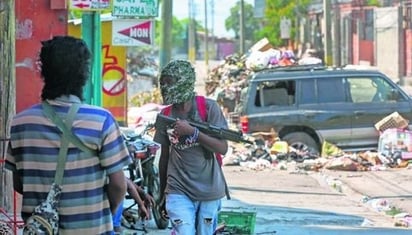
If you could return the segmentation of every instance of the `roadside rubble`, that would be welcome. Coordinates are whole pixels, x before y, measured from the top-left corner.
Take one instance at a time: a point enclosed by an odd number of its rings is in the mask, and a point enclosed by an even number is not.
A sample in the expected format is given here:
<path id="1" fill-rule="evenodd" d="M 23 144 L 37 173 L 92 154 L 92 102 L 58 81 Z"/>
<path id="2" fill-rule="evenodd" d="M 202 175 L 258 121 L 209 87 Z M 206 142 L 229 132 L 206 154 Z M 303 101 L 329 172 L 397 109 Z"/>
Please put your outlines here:
<path id="1" fill-rule="evenodd" d="M 376 124 L 375 127 L 380 133 L 378 151 L 345 152 L 334 145 L 325 141 L 322 147 L 321 154 L 314 154 L 309 152 L 299 151 L 290 146 L 285 142 L 278 138 L 276 132 L 261 132 L 251 134 L 250 139 L 256 143 L 252 145 L 235 143 L 230 143 L 230 151 L 223 159 L 223 166 L 238 165 L 248 170 L 255 171 L 262 171 L 267 169 L 274 170 L 284 170 L 296 174 L 307 174 L 312 171 L 322 173 L 326 170 L 351 172 L 384 171 L 397 168 L 408 169 L 412 169 L 412 132 L 407 129 L 409 122 L 396 112 L 389 115 Z M 392 217 L 394 221 L 394 226 L 407 227 L 412 227 L 412 214 L 404 211 L 391 204 L 390 200 L 383 198 L 371 198 L 365 195 L 362 199 L 361 203 L 375 211 Z M 327 182 L 330 187 L 342 193 L 343 189 L 343 182 L 336 178 L 328 178 Z"/>
<path id="2" fill-rule="evenodd" d="M 263 38 L 257 42 L 243 55 L 234 54 L 228 56 L 217 66 L 211 69 L 205 80 L 205 87 L 206 95 L 217 100 L 223 108 L 227 116 L 237 111 L 243 88 L 247 87 L 248 83 L 248 78 L 254 73 L 263 69 L 269 68 L 284 67 L 296 65 L 316 65 L 323 66 L 323 62 L 320 58 L 316 50 L 308 48 L 303 52 L 299 53 L 302 56 L 297 56 L 293 50 L 284 47 L 280 48 L 274 48 L 270 43 L 267 38 Z"/>
<path id="3" fill-rule="evenodd" d="M 335 171 L 356 172 L 379 171 L 385 171 L 394 168 L 399 168 L 412 170 L 412 162 L 404 161 L 400 164 L 396 166 L 388 165 L 380 160 L 378 152 L 368 151 L 356 153 L 348 153 L 342 152 L 338 155 L 325 156 L 311 156 L 306 159 L 302 158 L 295 159 L 290 156 L 286 157 L 281 154 L 270 154 L 270 150 L 265 152 L 259 146 L 256 150 L 253 146 L 246 146 L 242 144 L 232 143 L 230 145 L 231 152 L 223 158 L 223 166 L 237 165 L 241 166 L 244 170 L 253 171 L 276 170 L 283 171 L 287 171 L 291 174 L 297 174 L 308 175 L 312 172 L 316 172 L 323 175 L 329 187 L 341 193 L 345 193 L 345 183 L 338 178 L 332 177 L 328 177 L 326 170 Z M 394 226 L 399 227 L 412 228 L 412 214 L 392 204 L 390 199 L 384 198 L 374 198 L 364 195 L 359 203 L 383 215 L 392 217 Z M 265 156 L 260 158 L 258 156 Z"/>

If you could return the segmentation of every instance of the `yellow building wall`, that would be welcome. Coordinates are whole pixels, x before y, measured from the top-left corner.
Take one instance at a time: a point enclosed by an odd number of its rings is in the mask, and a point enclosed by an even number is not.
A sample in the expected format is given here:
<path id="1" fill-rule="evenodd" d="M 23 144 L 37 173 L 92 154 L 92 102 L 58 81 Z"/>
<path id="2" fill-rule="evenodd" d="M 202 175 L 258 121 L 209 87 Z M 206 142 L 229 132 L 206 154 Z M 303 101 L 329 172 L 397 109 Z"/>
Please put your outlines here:
<path id="1" fill-rule="evenodd" d="M 102 105 L 112 113 L 120 125 L 127 125 L 127 88 L 126 69 L 127 63 L 126 59 L 127 55 L 127 51 L 126 47 L 120 46 L 114 46 L 111 44 L 112 38 L 112 21 L 105 21 L 101 23 L 102 41 L 102 86 Z M 69 24 L 68 31 L 68 35 L 69 35 L 81 38 L 81 24 L 76 25 L 72 24 Z"/>

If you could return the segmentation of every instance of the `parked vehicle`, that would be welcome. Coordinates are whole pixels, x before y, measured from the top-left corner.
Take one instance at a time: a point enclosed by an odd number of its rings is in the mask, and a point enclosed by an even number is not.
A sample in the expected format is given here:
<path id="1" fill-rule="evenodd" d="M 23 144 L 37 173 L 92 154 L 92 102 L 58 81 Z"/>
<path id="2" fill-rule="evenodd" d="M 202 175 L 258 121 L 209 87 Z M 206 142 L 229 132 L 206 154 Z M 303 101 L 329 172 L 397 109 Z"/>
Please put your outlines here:
<path id="1" fill-rule="evenodd" d="M 151 136 L 146 133 L 153 127 L 153 124 L 144 125 L 142 132 L 136 133 L 133 129 L 127 128 L 122 129 L 123 135 L 131 157 L 133 159 L 133 163 L 129 165 L 127 169 L 130 179 L 136 184 L 143 188 L 145 192 L 151 195 L 155 201 L 156 205 L 152 208 L 152 216 L 158 228 L 163 229 L 167 228 L 169 221 L 163 218 L 157 206 L 161 202 L 160 193 L 160 185 L 156 158 L 160 156 L 160 145 L 156 142 L 153 141 Z M 133 210 L 138 211 L 133 207 L 137 206 L 135 202 L 123 210 Z M 125 199 L 131 199 L 127 194 Z"/>
<path id="2" fill-rule="evenodd" d="M 291 66 L 266 69 L 255 73 L 249 79 L 249 84 L 241 93 L 240 102 L 236 108 L 240 117 L 239 128 L 245 133 L 275 130 L 280 138 L 296 149 L 310 151 L 314 153 L 319 153 L 323 142 L 327 141 L 345 150 L 377 150 L 379 133 L 373 125 L 390 114 L 396 111 L 406 119 L 412 120 L 412 99 L 394 82 L 384 74 L 375 69 L 333 68 L 313 65 L 305 66 Z"/>

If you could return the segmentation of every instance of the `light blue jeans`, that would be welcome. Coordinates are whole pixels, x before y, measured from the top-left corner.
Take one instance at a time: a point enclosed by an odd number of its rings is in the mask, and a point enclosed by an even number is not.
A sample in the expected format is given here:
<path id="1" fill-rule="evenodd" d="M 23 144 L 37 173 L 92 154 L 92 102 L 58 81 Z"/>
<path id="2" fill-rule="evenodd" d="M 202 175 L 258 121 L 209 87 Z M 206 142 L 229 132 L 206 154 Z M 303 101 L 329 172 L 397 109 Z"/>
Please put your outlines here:
<path id="1" fill-rule="evenodd" d="M 185 195 L 179 194 L 168 194 L 166 197 L 166 206 L 167 212 L 173 227 L 171 235 L 211 235 L 213 234 L 217 224 L 217 215 L 221 205 L 221 200 L 203 201 L 193 201 Z"/>

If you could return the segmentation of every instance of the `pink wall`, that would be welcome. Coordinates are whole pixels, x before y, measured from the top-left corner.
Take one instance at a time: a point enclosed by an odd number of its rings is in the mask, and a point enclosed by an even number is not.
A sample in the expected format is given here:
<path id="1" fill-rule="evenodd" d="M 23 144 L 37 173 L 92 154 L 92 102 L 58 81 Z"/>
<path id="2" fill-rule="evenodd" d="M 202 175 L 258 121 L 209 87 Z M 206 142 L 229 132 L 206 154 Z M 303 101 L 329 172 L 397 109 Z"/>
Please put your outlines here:
<path id="1" fill-rule="evenodd" d="M 235 43 L 233 42 L 218 42 L 217 45 L 217 58 L 215 59 L 222 59 L 228 55 L 234 54 L 236 51 L 235 47 Z"/>
<path id="2" fill-rule="evenodd" d="M 405 70 L 405 75 L 408 76 L 412 76 L 412 30 L 408 29 L 406 30 L 405 31 Z"/>
<path id="3" fill-rule="evenodd" d="M 352 64 L 359 64 L 359 38 L 357 34 L 353 34 L 352 37 L 353 46 L 352 49 L 353 50 L 352 53 Z"/>

